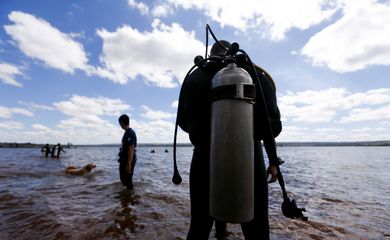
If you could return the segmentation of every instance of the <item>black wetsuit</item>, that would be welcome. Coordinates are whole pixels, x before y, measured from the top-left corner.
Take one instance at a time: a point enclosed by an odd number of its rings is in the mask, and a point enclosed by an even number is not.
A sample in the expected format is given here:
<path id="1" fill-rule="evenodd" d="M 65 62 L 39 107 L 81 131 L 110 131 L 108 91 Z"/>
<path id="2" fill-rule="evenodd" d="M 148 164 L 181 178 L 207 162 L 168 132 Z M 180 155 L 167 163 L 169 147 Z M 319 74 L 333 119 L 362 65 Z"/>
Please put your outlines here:
<path id="1" fill-rule="evenodd" d="M 60 145 L 56 145 L 52 147 L 51 156 L 51 157 L 56 158 L 60 158 L 60 154 L 61 152 L 65 152 L 61 146 Z"/>
<path id="2" fill-rule="evenodd" d="M 197 69 L 184 81 L 179 99 L 178 122 L 180 127 L 185 131 L 189 133 L 190 140 L 194 146 L 194 150 L 191 164 L 190 177 L 191 225 L 186 239 L 206 240 L 208 239 L 214 220 L 209 214 L 209 182 L 210 160 L 210 100 L 209 96 L 211 80 L 217 71 L 223 67 L 219 64 L 215 63 Z M 250 222 L 241 224 L 244 235 L 246 239 L 269 239 L 268 206 L 268 189 L 266 172 L 260 140 L 255 140 L 254 169 L 254 219 Z M 276 96 L 271 96 L 267 105 L 270 104 L 268 111 L 273 111 L 270 114 L 275 126 L 280 128 L 274 131 L 280 132 L 281 128 L 280 119 L 280 114 L 276 102 Z M 264 121 L 260 115 L 255 113 L 255 129 L 257 137 L 261 132 L 261 125 Z M 274 89 L 269 89 L 270 85 L 266 83 L 266 79 L 260 74 L 258 74 L 261 78 L 261 83 L 263 87 L 263 91 L 273 91 L 273 95 L 276 95 Z M 244 68 L 250 70 L 246 65 Z M 248 71 L 253 76 L 253 72 Z"/>
<path id="3" fill-rule="evenodd" d="M 50 149 L 51 148 L 47 145 L 46 145 L 42 147 L 41 152 L 42 152 L 46 155 L 43 156 L 48 157 L 51 152 Z"/>
<path id="4" fill-rule="evenodd" d="M 120 179 L 124 186 L 125 186 L 129 189 L 133 189 L 133 184 L 132 180 L 134 169 L 137 159 L 136 154 L 137 138 L 135 133 L 133 129 L 129 128 L 125 132 L 122 138 L 122 145 L 118 154 L 119 158 L 118 160 L 119 164 L 119 169 Z M 131 166 L 131 173 L 129 174 L 126 170 L 128 159 L 129 146 L 134 145 L 134 154 Z"/>

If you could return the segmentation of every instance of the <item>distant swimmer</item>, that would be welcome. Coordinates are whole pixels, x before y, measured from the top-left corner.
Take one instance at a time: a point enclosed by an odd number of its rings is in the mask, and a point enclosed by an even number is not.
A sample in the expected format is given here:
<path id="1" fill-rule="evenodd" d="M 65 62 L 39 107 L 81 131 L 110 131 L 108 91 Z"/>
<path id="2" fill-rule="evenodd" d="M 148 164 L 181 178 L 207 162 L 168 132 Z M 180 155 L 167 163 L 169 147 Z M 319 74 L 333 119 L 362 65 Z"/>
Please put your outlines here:
<path id="1" fill-rule="evenodd" d="M 169 152 L 168 149 L 165 149 L 165 153 L 168 153 Z"/>
<path id="2" fill-rule="evenodd" d="M 155 153 L 155 150 L 154 149 L 149 152 L 151 153 Z"/>
<path id="3" fill-rule="evenodd" d="M 94 164 L 87 164 L 82 168 L 78 168 L 74 166 L 70 166 L 66 168 L 65 172 L 66 174 L 77 175 L 83 175 L 87 173 L 91 172 L 92 169 L 96 167 L 96 165 Z"/>
<path id="4" fill-rule="evenodd" d="M 48 157 L 50 153 L 51 153 L 49 144 L 44 145 L 41 149 L 41 152 L 43 157 Z"/>

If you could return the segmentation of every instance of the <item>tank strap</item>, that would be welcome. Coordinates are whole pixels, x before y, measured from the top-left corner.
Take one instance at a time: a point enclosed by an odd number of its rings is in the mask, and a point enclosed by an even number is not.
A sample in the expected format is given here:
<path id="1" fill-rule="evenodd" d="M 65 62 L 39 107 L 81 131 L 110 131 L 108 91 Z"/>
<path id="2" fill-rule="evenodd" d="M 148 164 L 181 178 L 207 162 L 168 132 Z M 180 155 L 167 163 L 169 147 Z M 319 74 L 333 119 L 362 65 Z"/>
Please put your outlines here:
<path id="1" fill-rule="evenodd" d="M 210 98 L 211 102 L 223 99 L 240 99 L 250 101 L 254 101 L 256 96 L 255 91 L 255 85 L 253 84 L 242 84 L 243 86 L 242 93 L 240 93 L 240 89 L 237 89 L 237 85 L 235 84 L 231 84 L 229 85 L 225 85 L 216 87 L 211 89 Z"/>

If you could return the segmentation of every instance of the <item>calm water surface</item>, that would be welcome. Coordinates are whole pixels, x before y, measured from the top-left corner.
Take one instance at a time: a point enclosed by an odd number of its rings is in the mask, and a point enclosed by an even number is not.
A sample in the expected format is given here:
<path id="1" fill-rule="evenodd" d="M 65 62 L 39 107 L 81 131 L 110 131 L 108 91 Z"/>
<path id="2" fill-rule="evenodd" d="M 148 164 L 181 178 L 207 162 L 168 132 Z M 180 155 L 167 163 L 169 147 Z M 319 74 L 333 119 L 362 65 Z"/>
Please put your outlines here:
<path id="1" fill-rule="evenodd" d="M 69 150 L 58 160 L 40 157 L 40 149 L 14 149 L 0 148 L 0 239 L 143 239 L 185 239 L 190 219 L 188 174 L 193 147 L 178 147 L 178 163 L 184 182 L 178 186 L 171 183 L 172 171 L 172 149 L 168 147 L 169 153 L 164 153 L 165 147 L 141 147 L 137 149 L 138 159 L 134 177 L 135 191 L 131 194 L 124 190 L 119 180 L 116 156 L 118 147 L 81 147 Z M 279 184 L 270 184 L 270 217 L 271 239 L 390 239 L 390 147 L 279 147 L 279 154 L 285 161 L 282 168 L 290 197 L 295 198 L 299 206 L 306 207 L 309 221 L 305 222 L 285 218 L 282 214 L 280 208 L 282 197 Z M 68 176 L 63 172 L 68 165 L 82 166 L 91 162 L 98 166 L 89 174 L 82 176 Z M 228 239 L 243 239 L 239 225 L 229 224 L 228 229 L 230 233 Z M 213 239 L 214 229 L 209 238 Z M 156 153 L 149 153 L 153 148 Z"/>

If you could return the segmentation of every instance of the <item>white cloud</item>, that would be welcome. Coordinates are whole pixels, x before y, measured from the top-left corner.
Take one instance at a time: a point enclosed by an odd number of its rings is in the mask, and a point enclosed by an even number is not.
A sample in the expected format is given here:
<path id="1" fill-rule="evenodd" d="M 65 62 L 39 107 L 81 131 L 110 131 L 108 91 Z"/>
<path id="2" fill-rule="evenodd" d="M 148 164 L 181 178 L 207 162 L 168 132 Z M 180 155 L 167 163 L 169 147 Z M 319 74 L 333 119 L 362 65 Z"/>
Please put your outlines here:
<path id="1" fill-rule="evenodd" d="M 324 133 L 331 133 L 338 132 L 342 132 L 345 130 L 341 128 L 318 128 L 314 130 L 315 132 Z"/>
<path id="2" fill-rule="evenodd" d="M 4 122 L 0 122 L 0 129 L 7 130 L 18 130 L 23 129 L 23 124 L 19 122 L 10 121 L 6 121 Z M 7 140 L 8 139 L 5 139 L 1 141 Z"/>
<path id="3" fill-rule="evenodd" d="M 22 108 L 11 108 L 11 110 L 13 113 L 22 115 L 31 117 L 35 115 L 30 111 Z"/>
<path id="4" fill-rule="evenodd" d="M 31 131 L 26 131 L 26 138 L 32 139 L 31 141 L 35 139 L 40 142 L 71 142 L 77 144 L 90 144 L 113 143 L 119 142 L 123 132 L 119 125 L 115 125 L 106 119 L 109 117 L 115 116 L 115 120 L 120 114 L 130 110 L 130 106 L 119 99 L 112 99 L 104 97 L 95 97 L 97 98 L 75 95 L 74 95 L 69 99 L 70 100 L 52 103 L 57 110 L 70 117 L 62 120 L 53 128 L 40 124 L 33 124 Z"/>
<path id="5" fill-rule="evenodd" d="M 83 12 L 84 10 L 84 8 L 77 4 L 73 3 L 72 2 L 72 6 L 73 8 Z"/>
<path id="6" fill-rule="evenodd" d="M 8 16 L 9 20 L 13 22 L 13 24 L 4 26 L 6 33 L 10 35 L 22 52 L 29 57 L 43 61 L 48 67 L 59 69 L 66 72 L 73 73 L 77 68 L 85 71 L 91 71 L 87 63 L 88 61 L 87 57 L 82 45 L 74 40 L 68 35 L 59 31 L 59 30 L 46 21 L 30 14 L 19 11 L 13 11 Z"/>
<path id="7" fill-rule="evenodd" d="M 303 127 L 292 125 L 288 124 L 284 124 L 282 133 L 278 136 L 277 141 L 280 142 L 331 142 L 354 141 L 369 141 L 386 140 L 390 139 L 390 130 L 389 126 L 385 127 L 353 127 L 349 128 L 344 125 L 341 128 L 336 126 L 327 128 L 321 128 Z"/>
<path id="8" fill-rule="evenodd" d="M 0 117 L 3 118 L 12 118 L 13 114 L 18 114 L 31 117 L 35 115 L 30 111 L 22 108 L 9 108 L 1 106 L 0 107 Z"/>
<path id="9" fill-rule="evenodd" d="M 178 100 L 177 100 L 173 102 L 172 101 L 171 107 L 176 108 L 178 108 Z"/>
<path id="10" fill-rule="evenodd" d="M 348 99 L 348 104 L 352 107 L 362 105 L 376 105 L 390 103 L 390 88 L 383 88 L 379 89 L 369 90 L 368 91 L 360 93 L 355 93 L 348 96 L 347 101 Z"/>
<path id="11" fill-rule="evenodd" d="M 285 95 L 281 96 L 278 100 L 281 113 L 284 118 L 291 119 L 298 122 L 324 122 L 329 121 L 337 114 L 337 110 L 340 110 L 346 107 L 345 101 L 343 103 L 344 98 L 347 93 L 345 89 L 328 89 L 320 91 L 311 91 L 311 90 L 300 92 L 295 93 L 289 92 Z"/>
<path id="12" fill-rule="evenodd" d="M 14 85 L 12 86 L 20 87 L 24 86 L 16 80 L 15 79 L 16 76 L 19 75 L 23 75 L 23 74 L 17 66 L 11 64 L 5 63 L 0 63 L 0 81 L 1 81 L 5 84 Z"/>
<path id="13" fill-rule="evenodd" d="M 141 2 L 137 2 L 134 0 L 128 0 L 128 4 L 130 7 L 138 9 L 140 11 L 141 15 L 148 15 L 149 11 L 149 7 L 145 4 Z"/>
<path id="14" fill-rule="evenodd" d="M 321 122 L 337 121 L 345 123 L 355 121 L 363 121 L 380 119 L 379 115 L 383 118 L 388 118 L 390 113 L 389 109 L 390 97 L 390 89 L 386 88 L 381 89 L 369 90 L 365 92 L 352 93 L 343 88 L 331 88 L 318 91 L 313 91 L 311 90 L 299 92 L 288 92 L 278 98 L 280 110 L 284 121 L 289 121 L 310 123 Z"/>
<path id="15" fill-rule="evenodd" d="M 173 143 L 174 123 L 164 120 L 156 120 L 145 122 L 147 121 L 140 121 L 134 120 L 132 122 L 132 126 L 135 130 L 137 135 L 137 141 L 145 143 Z"/>
<path id="16" fill-rule="evenodd" d="M 90 97 L 75 95 L 68 100 L 54 103 L 53 105 L 56 109 L 69 117 L 59 121 L 54 127 L 45 126 L 44 124 L 33 124 L 31 128 L 25 131 L 23 135 L 17 139 L 14 139 L 15 131 L 24 127 L 20 124 L 0 123 L 0 128 L 4 128 L 7 131 L 2 131 L 0 141 L 23 141 L 44 143 L 47 142 L 59 142 L 64 143 L 71 142 L 77 144 L 119 143 L 123 133 L 116 120 L 113 124 L 107 117 L 115 116 L 115 120 L 121 114 L 128 111 L 132 108 L 119 99 L 112 99 L 104 97 Z M 135 129 L 139 143 L 169 143 L 173 142 L 173 138 L 174 124 L 171 119 L 175 117 L 175 114 L 153 109 L 143 105 L 139 116 L 147 120 L 138 120 L 134 114 L 129 114 L 131 119 L 130 124 Z M 178 138 L 178 142 L 189 142 L 187 133 L 179 131 Z M 9 117 L 14 113 L 11 108 L 0 107 L 0 113 Z"/>
<path id="17" fill-rule="evenodd" d="M 389 119 L 390 121 L 390 104 L 385 106 L 384 106 L 373 109 L 371 108 L 360 108 L 352 109 L 348 116 L 343 117 L 340 122 L 342 123 L 346 123 L 364 121 L 381 120 L 385 119 Z"/>
<path id="18" fill-rule="evenodd" d="M 59 126 L 63 128 L 68 128 L 66 127 L 75 128 L 79 127 L 96 128 L 100 128 L 105 125 L 110 127 L 113 125 L 100 117 L 103 116 L 118 116 L 125 111 L 129 110 L 131 107 L 119 99 L 112 99 L 103 97 L 93 98 L 82 96 L 75 95 L 68 101 L 57 102 L 53 104 L 58 110 L 67 115 L 72 117 L 69 119 L 61 121 Z"/>
<path id="19" fill-rule="evenodd" d="M 30 128 L 25 130 L 23 136 L 16 137 L 16 132 L 24 128 L 22 124 L 11 122 L 0 122 L 1 134 L 0 141 L 35 142 L 39 143 L 54 142 L 82 144 L 120 143 L 123 131 L 117 123 L 116 119 L 121 114 L 130 111 L 131 107 L 118 99 L 112 99 L 104 97 L 90 97 L 75 95 L 66 100 L 54 103 L 53 106 L 59 111 L 68 116 L 51 127 L 41 123 L 32 124 Z M 131 119 L 130 123 L 137 133 L 138 142 L 143 143 L 173 143 L 174 123 L 172 119 L 176 115 L 164 111 L 152 109 L 146 106 L 141 106 L 141 112 L 138 116 L 134 114 L 129 114 Z M 14 113 L 11 108 L 0 107 L 0 114 L 5 115 L 8 119 Z M 189 142 L 187 134 L 179 130 L 178 137 L 178 142 Z M 115 116 L 115 122 L 111 122 L 112 116 Z M 146 120 L 139 120 L 140 117 Z"/>
<path id="20" fill-rule="evenodd" d="M 18 101 L 19 104 L 24 105 L 28 107 L 32 110 L 38 109 L 47 110 L 54 110 L 54 108 L 50 106 L 45 105 L 37 104 L 33 102 L 30 102 Z"/>
<path id="21" fill-rule="evenodd" d="M 143 113 L 141 113 L 141 116 L 146 118 L 155 120 L 170 119 L 176 116 L 175 114 L 170 113 L 157 110 L 153 110 L 150 108 L 146 106 L 142 105 L 141 108 L 142 106 Z"/>
<path id="22" fill-rule="evenodd" d="M 50 128 L 46 126 L 39 124 L 33 124 L 32 127 L 33 129 L 41 131 L 50 131 Z"/>
<path id="23" fill-rule="evenodd" d="M 389 39 L 390 33 L 390 25 L 385 23 L 390 22 L 390 5 L 379 3 L 373 0 L 360 0 L 358 1 L 346 1 L 343 10 L 343 16 L 337 21 L 313 36 L 301 50 L 301 54 L 307 57 L 314 65 L 326 67 L 334 71 L 342 73 L 360 70 L 372 65 L 390 65 L 390 43 Z"/>
<path id="24" fill-rule="evenodd" d="M 69 101 L 66 101 L 54 103 L 54 106 L 62 112 L 67 115 L 78 117 L 80 116 L 97 115 L 95 116 L 102 115 L 106 115 L 117 116 L 124 111 L 129 110 L 131 107 L 119 99 L 113 99 L 102 97 L 93 98 L 82 96 L 77 95 L 73 95 Z"/>
<path id="25" fill-rule="evenodd" d="M 30 128 L 23 131 L 23 135 L 21 137 L 20 134 L 16 138 L 16 134 L 17 129 L 13 130 L 9 130 L 3 131 L 0 137 L 0 141 L 6 141 L 44 143 L 58 143 L 65 144 L 69 142 L 76 144 L 91 144 L 114 143 L 120 143 L 120 139 L 123 133 L 119 126 L 113 126 L 110 128 L 106 126 L 101 126 L 103 127 L 93 129 L 85 127 L 71 128 L 72 127 L 62 128 L 56 127 L 52 128 L 39 124 L 35 124 Z"/>
<path id="26" fill-rule="evenodd" d="M 217 22 L 223 27 L 228 26 L 244 31 L 251 29 L 256 30 L 260 29 L 263 33 L 263 36 L 275 40 L 280 40 L 285 38 L 285 33 L 294 28 L 305 30 L 312 26 L 316 25 L 332 16 L 338 8 L 334 0 L 300 0 L 296 1 L 280 0 L 269 1 L 265 0 L 251 1 L 253 0 L 244 0 L 238 1 L 232 0 L 220 1 L 198 0 L 166 0 L 171 4 L 177 7 L 181 7 L 185 9 L 196 9 L 203 12 Z"/>
<path id="27" fill-rule="evenodd" d="M 119 28 L 114 32 L 109 32 L 104 29 L 97 30 L 97 34 L 103 39 L 103 52 L 100 57 L 103 67 L 97 69 L 97 74 L 110 79 L 116 82 L 124 84 L 130 79 L 134 79 L 138 76 L 142 76 L 146 83 L 162 87 L 171 88 L 177 86 L 176 80 L 182 81 L 192 62 L 195 56 L 203 53 L 204 49 L 204 45 L 199 41 L 195 39 L 195 33 L 185 31 L 179 24 L 174 23 L 170 26 L 164 24 L 155 19 L 152 25 L 153 29 L 151 32 L 140 32 L 136 29 L 129 26 L 123 26 Z"/>
<path id="28" fill-rule="evenodd" d="M 171 7 L 167 4 L 161 4 L 163 5 L 158 5 L 154 6 L 153 10 L 152 11 L 152 15 L 155 17 L 167 17 L 169 15 L 173 14 L 173 8 Z"/>
<path id="29" fill-rule="evenodd" d="M 139 142 L 146 143 L 173 143 L 175 124 L 174 120 L 172 121 L 176 116 L 176 114 L 174 114 L 158 110 L 153 110 L 146 106 L 142 106 L 144 112 L 140 114 L 140 116 L 146 118 L 146 121 L 133 120 L 131 125 L 135 130 L 137 134 L 137 138 Z M 190 143 L 188 134 L 182 131 L 179 126 L 177 137 L 177 143 Z"/>
<path id="30" fill-rule="evenodd" d="M 0 107 L 0 117 L 3 118 L 11 118 L 12 114 L 12 111 L 8 108 L 1 106 Z"/>
<path id="31" fill-rule="evenodd" d="M 299 52 L 310 60 L 313 65 L 325 67 L 340 73 L 350 72 L 360 70 L 373 65 L 390 65 L 390 43 L 388 39 L 390 35 L 390 25 L 385 23 L 390 22 L 390 6 L 387 2 L 372 0 L 302 0 L 296 1 L 280 0 L 270 1 L 262 0 L 254 1 L 248 0 L 236 1 L 232 0 L 222 1 L 194 0 L 166 0 L 166 2 L 178 8 L 199 10 L 222 26 L 228 26 L 243 31 L 251 30 L 261 32 L 262 36 L 274 40 L 281 40 L 285 38 L 287 32 L 293 29 L 306 30 L 334 17 L 337 10 L 342 14 L 340 18 L 313 36 Z M 292 54 L 298 53 L 292 50 Z"/>
<path id="32" fill-rule="evenodd" d="M 290 141 L 299 142 L 308 141 L 308 136 L 311 136 L 307 134 L 309 129 L 308 128 L 290 125 L 283 123 L 283 130 L 277 138 L 276 140 L 279 142 L 284 141 Z"/>
<path id="33" fill-rule="evenodd" d="M 81 116 L 74 117 L 64 120 L 60 121 L 59 127 L 63 129 L 74 128 L 72 129 L 83 128 L 87 128 L 91 129 L 99 127 L 101 127 L 108 122 L 95 115 L 83 115 Z"/>

